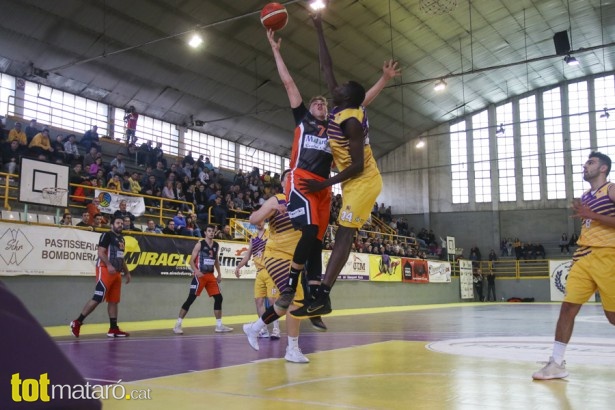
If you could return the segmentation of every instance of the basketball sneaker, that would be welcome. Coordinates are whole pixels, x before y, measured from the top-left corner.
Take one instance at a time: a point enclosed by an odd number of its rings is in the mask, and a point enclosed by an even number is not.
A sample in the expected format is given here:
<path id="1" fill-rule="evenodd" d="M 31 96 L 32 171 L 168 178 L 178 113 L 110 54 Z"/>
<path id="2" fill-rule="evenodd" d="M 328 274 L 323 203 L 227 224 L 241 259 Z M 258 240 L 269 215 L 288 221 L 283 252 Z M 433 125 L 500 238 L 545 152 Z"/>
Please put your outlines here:
<path id="1" fill-rule="evenodd" d="M 322 332 L 326 332 L 327 331 L 327 327 L 322 320 L 321 316 L 314 316 L 316 317 L 311 317 L 309 318 L 313 328 L 318 331 Z"/>
<path id="2" fill-rule="evenodd" d="M 263 327 L 265 328 L 262 328 L 258 335 L 259 338 L 269 338 L 270 336 L 270 335 L 269 331 L 267 327 Z"/>
<path id="3" fill-rule="evenodd" d="M 541 369 L 537 372 L 533 373 L 532 378 L 536 380 L 543 380 L 558 379 L 567 377 L 570 374 L 566 371 L 565 364 L 564 360 L 560 366 L 554 360 L 551 356 L 548 363 Z"/>
<path id="4" fill-rule="evenodd" d="M 258 332 L 252 330 L 252 323 L 248 323 L 243 325 L 243 330 L 247 337 L 250 345 L 254 350 L 258 351 L 259 349 L 258 336 Z"/>
<path id="5" fill-rule="evenodd" d="M 308 363 L 310 362 L 308 358 L 302 353 L 301 349 L 297 347 L 291 349 L 288 345 L 286 349 L 285 359 L 290 362 L 297 363 Z"/>
<path id="6" fill-rule="evenodd" d="M 278 327 L 274 327 L 272 331 L 270 336 L 271 340 L 276 340 L 280 339 L 280 330 Z"/>
<path id="7" fill-rule="evenodd" d="M 115 338 L 120 337 L 128 337 L 129 335 L 129 333 L 122 331 L 118 328 L 110 328 L 107 333 L 107 337 Z"/>
<path id="8" fill-rule="evenodd" d="M 183 334 L 183 330 L 181 325 L 180 323 L 176 323 L 173 329 L 173 332 L 176 334 Z"/>
<path id="9" fill-rule="evenodd" d="M 220 326 L 216 326 L 215 331 L 217 333 L 222 333 L 229 332 L 233 331 L 233 328 L 225 326 L 226 325 L 218 325 Z"/>
<path id="10" fill-rule="evenodd" d="M 290 312 L 293 317 L 302 318 L 307 318 L 326 315 L 332 312 L 330 299 L 328 295 L 320 297 L 310 302 L 310 303 Z"/>
<path id="11" fill-rule="evenodd" d="M 78 321 L 77 320 L 73 320 L 70 324 L 71 333 L 77 338 L 79 338 L 80 334 L 80 328 L 82 324 Z"/>

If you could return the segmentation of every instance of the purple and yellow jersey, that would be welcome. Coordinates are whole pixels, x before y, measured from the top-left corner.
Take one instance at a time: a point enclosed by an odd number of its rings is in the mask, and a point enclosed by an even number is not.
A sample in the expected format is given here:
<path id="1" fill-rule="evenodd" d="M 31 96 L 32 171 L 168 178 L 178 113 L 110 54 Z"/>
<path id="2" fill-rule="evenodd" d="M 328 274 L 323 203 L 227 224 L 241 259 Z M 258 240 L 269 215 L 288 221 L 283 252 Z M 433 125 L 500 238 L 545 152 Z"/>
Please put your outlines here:
<path id="1" fill-rule="evenodd" d="M 261 236 L 255 235 L 250 239 L 252 247 L 252 258 L 255 266 L 258 271 L 264 268 L 263 259 L 264 253 L 268 238 L 268 232 L 266 229 Z"/>
<path id="2" fill-rule="evenodd" d="M 267 258 L 286 259 L 292 259 L 297 244 L 301 236 L 301 231 L 295 230 L 286 211 L 281 213 L 276 211 L 274 215 L 269 218 L 269 236 L 265 250 L 264 256 Z M 287 204 L 286 196 L 283 194 L 276 194 L 275 197 L 279 204 Z"/>
<path id="3" fill-rule="evenodd" d="M 595 220 L 588 219 L 584 219 L 582 224 L 580 237 L 576 243 L 581 247 L 615 247 L 615 229 Z M 609 198 L 609 189 L 615 189 L 615 184 L 608 182 L 599 188 L 593 195 L 590 191 L 586 191 L 581 198 L 582 203 L 588 206 L 593 212 L 611 217 L 615 215 L 615 203 Z"/>
<path id="4" fill-rule="evenodd" d="M 349 145 L 349 138 L 344 135 L 341 127 L 344 122 L 351 118 L 356 118 L 359 122 L 363 130 L 364 138 L 364 169 L 362 173 L 355 178 L 369 177 L 379 173 L 369 142 L 369 124 L 365 108 L 361 106 L 358 108 L 350 108 L 339 110 L 336 106 L 329 115 L 329 123 L 327 132 L 329 139 L 329 143 L 333 156 L 334 162 L 340 173 L 351 164 L 351 159 Z"/>

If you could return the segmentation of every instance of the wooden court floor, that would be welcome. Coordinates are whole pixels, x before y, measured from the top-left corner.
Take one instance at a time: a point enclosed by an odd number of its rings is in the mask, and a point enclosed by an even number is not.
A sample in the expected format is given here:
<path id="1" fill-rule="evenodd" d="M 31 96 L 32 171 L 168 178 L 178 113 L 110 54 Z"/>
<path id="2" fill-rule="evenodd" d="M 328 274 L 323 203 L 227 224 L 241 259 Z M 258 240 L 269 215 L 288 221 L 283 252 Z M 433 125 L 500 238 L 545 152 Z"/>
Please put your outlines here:
<path id="1" fill-rule="evenodd" d="M 128 339 L 107 339 L 94 324 L 78 341 L 67 336 L 56 337 L 57 343 L 90 382 L 105 384 L 120 380 L 128 391 L 149 392 L 149 400 L 105 400 L 104 409 L 356 409 L 615 409 L 615 330 L 605 319 L 600 305 L 590 304 L 581 310 L 567 355 L 569 377 L 563 380 L 532 382 L 531 375 L 550 354 L 559 304 L 464 303 L 449 305 L 403 307 L 368 310 L 338 311 L 325 318 L 329 331 L 321 334 L 303 323 L 300 345 L 311 361 L 307 364 L 290 363 L 283 360 L 286 336 L 277 341 L 261 339 L 259 352 L 252 351 L 241 329 L 241 324 L 256 317 L 225 318 L 225 324 L 235 327 L 235 332 L 215 335 L 211 322 L 194 321 L 194 327 L 186 327 L 184 336 L 171 333 L 173 321 L 152 322 L 145 325 L 125 324 L 126 330 L 143 327 L 160 329 L 135 331 Z M 50 333 L 58 334 L 60 329 L 50 329 Z"/>

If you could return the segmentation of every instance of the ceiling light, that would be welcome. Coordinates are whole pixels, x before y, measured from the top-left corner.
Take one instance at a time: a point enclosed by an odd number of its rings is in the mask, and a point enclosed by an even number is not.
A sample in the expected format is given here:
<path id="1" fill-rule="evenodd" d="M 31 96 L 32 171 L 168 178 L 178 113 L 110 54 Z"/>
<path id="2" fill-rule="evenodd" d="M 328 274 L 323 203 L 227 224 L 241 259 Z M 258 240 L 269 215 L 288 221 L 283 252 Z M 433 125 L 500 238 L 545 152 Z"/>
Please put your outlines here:
<path id="1" fill-rule="evenodd" d="M 503 124 L 502 122 L 496 132 L 496 135 L 501 136 L 499 135 L 503 135 L 505 134 L 505 130 L 503 126 Z"/>
<path id="2" fill-rule="evenodd" d="M 608 109 L 606 106 L 603 111 L 604 111 L 600 116 L 600 118 L 608 119 L 610 116 L 609 111 L 608 113 Z"/>
<path id="3" fill-rule="evenodd" d="M 447 85 L 447 84 L 444 79 L 440 79 L 442 80 L 439 80 L 435 83 L 434 88 L 435 91 L 441 91 L 445 89 Z"/>
<path id="4" fill-rule="evenodd" d="M 203 40 L 201 36 L 198 33 L 194 33 L 188 42 L 188 45 L 189 43 L 190 47 L 195 48 L 199 47 L 203 42 Z"/>
<path id="5" fill-rule="evenodd" d="M 325 8 L 326 8 L 326 1 L 324 0 L 312 0 L 310 4 L 310 8 L 315 11 L 319 11 Z"/>
<path id="6" fill-rule="evenodd" d="M 568 55 L 564 58 L 565 63 L 571 66 L 575 66 L 579 65 L 579 62 L 575 57 Z"/>
<path id="7" fill-rule="evenodd" d="M 419 140 L 416 145 L 416 148 L 420 148 L 419 149 L 424 147 L 425 145 L 425 143 L 423 139 L 422 138 L 420 139 Z"/>

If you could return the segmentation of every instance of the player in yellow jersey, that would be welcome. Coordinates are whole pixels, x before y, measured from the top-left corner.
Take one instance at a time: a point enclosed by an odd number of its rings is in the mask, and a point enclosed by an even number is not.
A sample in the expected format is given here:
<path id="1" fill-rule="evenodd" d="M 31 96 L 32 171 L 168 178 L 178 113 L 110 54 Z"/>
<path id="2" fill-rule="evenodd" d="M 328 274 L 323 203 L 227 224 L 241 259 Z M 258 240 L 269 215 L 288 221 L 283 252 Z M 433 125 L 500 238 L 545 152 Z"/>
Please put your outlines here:
<path id="1" fill-rule="evenodd" d="M 278 194 L 268 199 L 259 209 L 250 215 L 250 223 L 256 225 L 269 220 L 269 237 L 266 244 L 263 262 L 266 270 L 280 292 L 284 292 L 289 286 L 288 282 L 290 267 L 296 246 L 301 236 L 301 231 L 295 230 L 287 211 L 287 205 L 286 194 Z M 258 334 L 268 324 L 273 322 L 288 312 L 293 310 L 299 306 L 298 300 L 303 300 L 303 287 L 298 287 L 294 300 L 289 303 L 277 301 L 265 311 L 257 321 L 243 326 L 244 332 L 247 336 L 250 346 L 255 350 L 259 351 Z M 300 321 L 286 314 L 286 326 L 288 337 L 288 345 L 286 351 L 285 359 L 290 362 L 301 363 L 308 363 L 309 359 L 303 355 L 298 345 Z M 287 190 L 286 178 L 290 170 L 285 170 L 281 177 L 282 187 Z"/>
<path id="2" fill-rule="evenodd" d="M 581 307 L 595 292 L 599 290 L 605 315 L 611 324 L 615 324 L 615 184 L 606 181 L 611 167 L 611 160 L 607 155 L 597 152 L 592 152 L 583 167 L 583 177 L 590 185 L 590 190 L 586 191 L 581 198 L 573 201 L 572 208 L 574 212 L 573 216 L 582 220 L 581 234 L 577 242 L 579 246 L 573 257 L 573 264 L 568 275 L 566 286 L 566 294 L 561 307 L 556 329 L 552 356 L 546 366 L 532 375 L 533 379 L 543 380 L 564 378 L 568 376 L 564 360 L 565 350 L 572 335 L 575 318 Z"/>
<path id="3" fill-rule="evenodd" d="M 338 228 L 335 238 L 335 246 L 332 252 L 321 284 L 316 295 L 316 299 L 291 313 L 294 317 L 309 317 L 328 314 L 332 311 L 329 295 L 331 289 L 349 256 L 356 230 L 363 226 L 369 217 L 372 207 L 382 189 L 382 180 L 369 144 L 369 126 L 365 108 L 379 93 L 391 78 L 399 74 L 396 64 L 389 63 L 389 70 L 383 69 L 383 75 L 368 92 L 357 82 L 351 81 L 338 86 L 333 72 L 332 63 L 323 33 L 321 18 L 318 14 L 312 18 L 318 35 L 321 67 L 333 98 L 334 107 L 330 114 L 327 132 L 334 162 L 340 172 L 335 176 L 323 181 L 311 180 L 303 181 L 303 186 L 309 191 L 317 191 L 342 182 L 342 205 L 338 219 Z"/>

